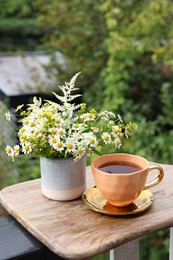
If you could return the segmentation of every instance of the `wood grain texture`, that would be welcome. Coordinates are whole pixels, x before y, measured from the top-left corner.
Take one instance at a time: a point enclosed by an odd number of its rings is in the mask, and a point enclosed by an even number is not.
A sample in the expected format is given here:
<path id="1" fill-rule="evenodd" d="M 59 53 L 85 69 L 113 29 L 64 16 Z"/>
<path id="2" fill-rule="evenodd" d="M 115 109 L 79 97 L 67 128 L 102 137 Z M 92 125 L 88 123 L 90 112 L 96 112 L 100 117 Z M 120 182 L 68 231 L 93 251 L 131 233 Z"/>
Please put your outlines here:
<path id="1" fill-rule="evenodd" d="M 42 195 L 41 188 L 40 179 L 17 184 L 4 188 L 0 193 L 0 201 L 10 214 L 14 216 L 29 232 L 55 253 L 66 259 L 84 259 L 96 255 L 114 248 L 134 239 L 152 232 L 173 226 L 173 166 L 160 164 L 163 168 L 165 172 L 164 178 L 160 184 L 150 189 L 154 196 L 154 201 L 151 207 L 145 212 L 135 215 L 119 217 L 104 215 L 93 211 L 80 199 L 69 202 L 59 202 L 48 199 Z M 87 168 L 87 188 L 94 184 L 90 166 Z"/>

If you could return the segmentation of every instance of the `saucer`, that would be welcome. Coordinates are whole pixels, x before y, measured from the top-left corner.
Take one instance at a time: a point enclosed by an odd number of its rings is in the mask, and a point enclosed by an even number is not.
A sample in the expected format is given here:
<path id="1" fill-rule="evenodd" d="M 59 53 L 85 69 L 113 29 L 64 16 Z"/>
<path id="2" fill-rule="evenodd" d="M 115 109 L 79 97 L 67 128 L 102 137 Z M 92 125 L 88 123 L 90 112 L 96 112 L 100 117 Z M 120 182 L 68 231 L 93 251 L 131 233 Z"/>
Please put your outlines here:
<path id="1" fill-rule="evenodd" d="M 144 211 L 150 207 L 154 199 L 154 197 L 152 193 L 148 190 L 143 190 L 137 199 L 132 203 L 128 206 L 124 207 L 117 207 L 112 205 L 108 203 L 106 199 L 104 199 L 102 195 L 95 185 L 93 186 L 88 189 L 82 194 L 82 200 L 93 210 L 97 212 L 102 213 L 108 215 L 120 216 L 125 215 L 130 215 L 140 213 Z"/>

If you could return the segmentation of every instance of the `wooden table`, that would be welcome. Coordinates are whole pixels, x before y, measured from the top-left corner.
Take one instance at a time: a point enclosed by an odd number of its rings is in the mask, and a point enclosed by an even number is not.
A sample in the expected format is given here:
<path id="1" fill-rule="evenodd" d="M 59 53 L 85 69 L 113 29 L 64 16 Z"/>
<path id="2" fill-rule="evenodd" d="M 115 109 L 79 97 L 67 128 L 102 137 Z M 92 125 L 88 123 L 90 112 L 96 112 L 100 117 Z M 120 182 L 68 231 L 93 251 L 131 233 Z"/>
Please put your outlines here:
<path id="1" fill-rule="evenodd" d="M 173 226 L 173 166 L 160 164 L 166 173 L 162 182 L 149 190 L 154 194 L 154 201 L 151 207 L 144 212 L 139 214 L 120 217 L 104 215 L 96 212 L 92 210 L 80 199 L 69 202 L 59 202 L 50 200 L 43 196 L 41 192 L 40 179 L 25 182 L 17 184 L 4 188 L 0 193 L 0 201 L 4 208 L 34 236 L 56 254 L 66 259 L 86 259 L 118 247 L 122 245 L 127 245 L 132 242 L 137 238 L 150 233 Z M 87 189 L 94 184 L 90 167 L 87 167 Z"/>

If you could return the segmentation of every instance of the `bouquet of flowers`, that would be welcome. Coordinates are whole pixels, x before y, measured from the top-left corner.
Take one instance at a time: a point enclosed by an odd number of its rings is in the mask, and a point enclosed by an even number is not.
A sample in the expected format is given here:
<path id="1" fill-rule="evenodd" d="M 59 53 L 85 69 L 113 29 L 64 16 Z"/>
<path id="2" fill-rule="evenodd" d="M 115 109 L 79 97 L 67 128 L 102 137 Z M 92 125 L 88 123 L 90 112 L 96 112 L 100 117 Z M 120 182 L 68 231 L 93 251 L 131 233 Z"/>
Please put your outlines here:
<path id="1" fill-rule="evenodd" d="M 128 137 L 132 129 L 137 129 L 137 125 L 131 122 L 124 124 L 121 115 L 116 115 L 110 111 L 105 111 L 99 112 L 92 108 L 88 113 L 86 103 L 77 104 L 73 103 L 73 100 L 82 95 L 72 93 L 79 89 L 75 87 L 76 79 L 80 73 L 80 72 L 74 75 L 70 81 L 59 87 L 62 92 L 62 96 L 53 92 L 58 101 L 57 103 L 52 101 L 34 97 L 32 104 L 28 104 L 27 109 L 23 111 L 23 105 L 19 105 L 16 110 L 20 115 L 21 126 L 18 132 L 19 143 L 13 147 L 8 145 L 6 148 L 6 153 L 13 159 L 21 153 L 25 154 L 27 156 L 40 156 L 48 158 L 62 158 L 73 157 L 75 161 L 79 160 L 82 156 L 87 155 L 91 156 L 94 153 L 98 153 L 99 147 L 113 144 L 118 150 L 121 146 L 121 140 Z M 5 115 L 6 119 L 10 121 L 11 114 L 8 111 Z"/>

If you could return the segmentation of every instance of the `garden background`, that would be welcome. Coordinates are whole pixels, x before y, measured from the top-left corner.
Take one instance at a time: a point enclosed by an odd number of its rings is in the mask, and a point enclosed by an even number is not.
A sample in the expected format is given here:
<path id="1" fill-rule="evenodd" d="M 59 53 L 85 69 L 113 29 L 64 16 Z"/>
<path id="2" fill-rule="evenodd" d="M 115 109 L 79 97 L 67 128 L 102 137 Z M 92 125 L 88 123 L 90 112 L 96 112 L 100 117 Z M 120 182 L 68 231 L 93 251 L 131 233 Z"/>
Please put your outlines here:
<path id="1" fill-rule="evenodd" d="M 125 121 L 132 121 L 137 123 L 139 128 L 122 147 L 119 151 L 137 154 L 145 157 L 150 161 L 168 164 L 173 164 L 173 68 L 173 2 L 169 0 L 99 0 L 95 1 L 83 0 L 0 0 L 0 52 L 4 55 L 25 55 L 26 51 L 42 52 L 50 55 L 50 63 L 46 70 L 55 71 L 57 79 L 57 86 L 69 80 L 75 73 L 81 71 L 77 84 L 82 93 L 83 102 L 99 110 L 106 109 L 122 115 Z M 4 117 L 8 103 L 0 105 L 0 121 L 1 125 L 0 138 L 0 172 L 1 188 L 14 183 L 39 177 L 39 158 L 21 158 L 12 163 L 3 152 L 7 141 L 15 142 L 16 134 L 13 129 L 15 122 L 11 129 L 5 130 L 7 126 Z M 169 240 L 169 230 L 163 230 L 144 237 L 140 239 L 140 259 L 155 260 L 168 260 Z M 60 65 L 56 56 L 57 51 L 61 53 L 65 59 L 65 66 Z M 107 259 L 108 255 L 104 254 L 97 259 Z M 59 91 L 55 84 L 55 91 Z M 87 163 L 91 163 L 91 158 Z M 103 153 L 114 151 L 110 150 Z"/>

